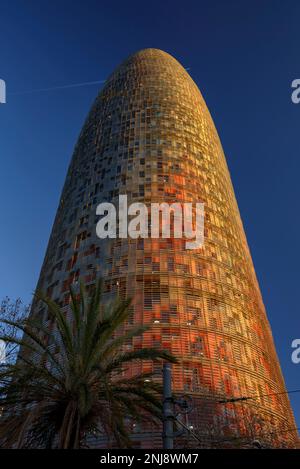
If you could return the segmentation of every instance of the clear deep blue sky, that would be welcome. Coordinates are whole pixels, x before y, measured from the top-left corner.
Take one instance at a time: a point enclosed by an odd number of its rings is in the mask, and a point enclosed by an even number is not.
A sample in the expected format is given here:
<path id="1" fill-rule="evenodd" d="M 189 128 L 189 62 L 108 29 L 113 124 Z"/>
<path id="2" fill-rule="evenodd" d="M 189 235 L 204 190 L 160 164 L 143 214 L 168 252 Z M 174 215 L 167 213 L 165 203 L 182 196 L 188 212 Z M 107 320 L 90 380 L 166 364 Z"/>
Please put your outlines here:
<path id="1" fill-rule="evenodd" d="M 7 82 L 7 104 L 0 106 L 0 193 L 1 215 L 0 248 L 0 296 L 21 297 L 28 302 L 35 287 L 70 157 L 81 127 L 100 85 L 14 95 L 36 89 L 104 79 L 131 53 L 146 47 L 160 48 L 172 54 L 187 68 L 202 92 L 216 124 L 229 165 L 240 209 L 288 389 L 300 389 L 300 365 L 291 364 L 291 343 L 294 338 L 300 338 L 299 301 L 299 276 L 300 254 L 299 240 L 300 106 L 291 103 L 291 81 L 300 77 L 300 29 L 299 25 L 300 1 L 253 0 L 163 1 L 95 1 L 44 0 L 10 1 L 0 0 L 0 77 Z M 300 427 L 300 393 L 291 398 Z"/>

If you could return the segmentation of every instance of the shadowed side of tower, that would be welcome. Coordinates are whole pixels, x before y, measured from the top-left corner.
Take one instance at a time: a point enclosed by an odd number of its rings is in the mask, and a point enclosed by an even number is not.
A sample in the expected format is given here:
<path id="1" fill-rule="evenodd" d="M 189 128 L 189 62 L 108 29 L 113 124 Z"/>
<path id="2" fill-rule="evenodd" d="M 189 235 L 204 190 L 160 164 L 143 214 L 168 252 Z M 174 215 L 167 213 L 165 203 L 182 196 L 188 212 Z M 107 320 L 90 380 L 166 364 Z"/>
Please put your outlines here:
<path id="1" fill-rule="evenodd" d="M 207 107 L 196 85 L 181 65 L 167 53 L 156 49 L 145 49 L 131 56 L 109 77 L 94 104 L 80 134 L 68 172 L 48 246 L 38 285 L 68 310 L 69 298 L 68 287 L 82 278 L 87 285 L 93 285 L 97 277 L 103 276 L 106 302 L 118 295 L 132 298 L 130 323 L 152 325 L 148 332 L 125 345 L 127 350 L 152 346 L 164 347 L 178 357 L 180 363 L 173 367 L 173 388 L 176 393 L 192 395 L 195 409 L 186 417 L 186 424 L 191 425 L 203 441 L 203 446 L 223 445 L 235 436 L 241 439 L 250 425 L 253 436 L 266 435 L 271 446 L 294 446 L 296 438 L 295 424 L 287 395 L 277 393 L 285 391 L 284 383 L 242 224 L 222 147 Z M 193 250 L 186 249 L 184 238 L 100 239 L 96 236 L 96 206 L 104 200 L 118 205 L 118 197 L 123 194 L 128 195 L 128 203 L 143 202 L 148 206 L 152 202 L 203 202 L 205 206 L 205 241 L 203 247 Z M 134 426 L 132 430 L 138 447 L 161 446 L 159 430 Z M 138 363 L 127 371 L 128 375 L 152 370 L 161 381 L 161 363 Z M 239 403 L 221 404 L 217 401 L 241 396 L 259 396 L 255 399 Z M 47 312 L 34 305 L 33 312 L 47 318 Z"/>

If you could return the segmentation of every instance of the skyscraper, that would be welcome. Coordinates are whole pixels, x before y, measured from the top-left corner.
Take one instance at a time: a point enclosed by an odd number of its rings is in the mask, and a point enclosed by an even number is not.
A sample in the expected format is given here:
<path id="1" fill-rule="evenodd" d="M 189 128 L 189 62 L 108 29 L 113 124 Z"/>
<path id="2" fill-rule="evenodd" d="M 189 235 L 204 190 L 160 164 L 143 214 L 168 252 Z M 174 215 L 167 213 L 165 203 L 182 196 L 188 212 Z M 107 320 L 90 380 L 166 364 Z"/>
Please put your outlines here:
<path id="1" fill-rule="evenodd" d="M 141 337 L 125 345 L 127 349 L 154 346 L 166 348 L 179 358 L 179 364 L 173 367 L 173 388 L 176 393 L 193 397 L 193 410 L 183 418 L 203 443 L 225 445 L 229 440 L 242 441 L 249 430 L 253 439 L 258 435 L 274 446 L 293 445 L 296 438 L 295 425 L 268 322 L 243 228 L 223 150 L 211 117 L 199 90 L 184 68 L 171 55 L 156 49 L 145 49 L 131 56 L 109 77 L 91 109 L 79 137 L 67 175 L 41 273 L 38 286 L 68 310 L 69 298 L 68 287 L 80 279 L 92 286 L 98 276 L 104 277 L 104 294 L 107 302 L 116 295 L 132 298 L 131 323 L 147 323 L 152 327 Z M 203 202 L 205 206 L 205 239 L 203 247 L 192 250 L 186 249 L 184 238 L 133 238 L 99 239 L 96 234 L 96 205 L 104 201 L 118 204 L 118 196 L 124 194 L 128 195 L 128 202 L 144 202 L 147 206 L 152 202 Z M 133 430 L 137 446 L 160 446 L 160 433 L 139 428 Z M 157 379 L 161 379 L 161 365 L 148 362 L 134 365 L 128 372 L 153 371 Z M 48 320 L 46 311 L 34 304 L 33 311 Z M 241 396 L 252 397 L 248 400 L 227 402 Z"/>

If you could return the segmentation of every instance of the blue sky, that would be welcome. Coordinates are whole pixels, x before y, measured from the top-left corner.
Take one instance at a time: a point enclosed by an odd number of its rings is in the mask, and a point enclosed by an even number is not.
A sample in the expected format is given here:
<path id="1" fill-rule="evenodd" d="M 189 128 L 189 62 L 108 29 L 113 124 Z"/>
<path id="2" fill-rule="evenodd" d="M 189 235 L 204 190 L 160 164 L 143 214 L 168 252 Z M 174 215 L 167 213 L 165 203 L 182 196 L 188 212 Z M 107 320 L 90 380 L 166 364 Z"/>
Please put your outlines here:
<path id="1" fill-rule="evenodd" d="M 47 0 L 1 0 L 0 55 L 0 77 L 7 82 L 7 104 L 0 106 L 0 199 L 1 217 L 0 246 L 0 296 L 21 297 L 28 302 L 35 287 L 68 164 L 78 135 L 86 115 L 101 85 L 28 93 L 33 90 L 105 79 L 122 60 L 135 51 L 147 47 L 156 47 L 171 53 L 187 68 L 202 92 L 218 129 L 231 172 L 240 209 L 287 385 L 290 390 L 300 388 L 300 366 L 291 362 L 291 341 L 300 337 L 298 289 L 300 257 L 299 238 L 300 106 L 291 103 L 291 81 L 300 77 L 299 45 L 300 41 L 299 17 L 300 5 L 298 1 L 234 0 L 123 2 Z M 300 394 L 295 394 L 291 399 L 300 427 Z"/>

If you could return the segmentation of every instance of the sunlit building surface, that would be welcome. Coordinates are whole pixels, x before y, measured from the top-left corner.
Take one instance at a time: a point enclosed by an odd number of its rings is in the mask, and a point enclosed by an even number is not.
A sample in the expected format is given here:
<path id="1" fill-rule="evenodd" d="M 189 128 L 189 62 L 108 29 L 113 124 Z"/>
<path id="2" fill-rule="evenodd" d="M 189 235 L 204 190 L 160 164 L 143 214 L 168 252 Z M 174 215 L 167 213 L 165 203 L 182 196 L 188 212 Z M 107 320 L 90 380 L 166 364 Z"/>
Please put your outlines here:
<path id="1" fill-rule="evenodd" d="M 41 273 L 38 286 L 68 310 L 69 298 L 68 287 L 81 279 L 91 287 L 99 275 L 104 278 L 105 297 L 107 301 L 117 295 L 133 298 L 130 324 L 146 323 L 152 326 L 148 332 L 126 344 L 126 349 L 156 346 L 170 350 L 179 360 L 179 364 L 173 367 L 173 390 L 180 395 L 186 394 L 193 398 L 193 410 L 182 418 L 198 438 L 184 436 L 176 440 L 176 446 L 244 446 L 258 440 L 267 446 L 293 446 L 297 438 L 294 421 L 265 311 L 220 140 L 206 105 L 197 87 L 185 69 L 171 55 L 156 49 L 145 49 L 131 56 L 110 76 L 96 100 L 81 131 L 68 172 Z M 205 202 L 205 242 L 202 248 L 187 251 L 184 238 L 110 239 L 100 240 L 96 235 L 96 206 L 105 200 L 117 204 L 119 194 L 127 194 L 129 202 L 168 202 Z M 161 447 L 160 429 L 144 428 L 131 424 L 136 447 Z M 132 367 L 128 374 L 153 370 L 156 379 L 161 380 L 161 363 L 146 362 Z M 36 305 L 34 311 L 48 321 L 47 312 Z M 254 398 L 242 401 L 225 402 L 242 396 Z"/>

